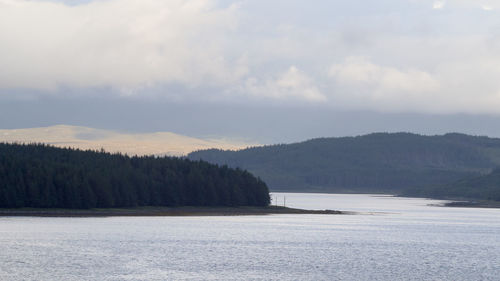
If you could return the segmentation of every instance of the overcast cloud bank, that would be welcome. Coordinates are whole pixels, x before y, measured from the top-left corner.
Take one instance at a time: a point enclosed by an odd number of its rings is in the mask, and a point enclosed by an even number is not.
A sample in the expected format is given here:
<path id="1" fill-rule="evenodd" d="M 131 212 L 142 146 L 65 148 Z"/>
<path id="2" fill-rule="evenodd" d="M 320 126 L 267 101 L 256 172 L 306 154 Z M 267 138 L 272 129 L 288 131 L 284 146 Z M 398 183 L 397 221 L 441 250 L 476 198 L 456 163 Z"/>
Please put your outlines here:
<path id="1" fill-rule="evenodd" d="M 497 1 L 415 1 L 317 1 L 313 5 L 302 1 L 124 0 L 85 1 L 70 5 L 70 1 L 55 1 L 0 0 L 0 96 L 5 99 L 35 99 L 45 96 L 60 97 L 93 95 L 126 96 L 130 98 L 184 101 L 265 104 L 292 104 L 309 107 L 319 104 L 342 110 L 367 110 L 394 112 L 500 114 L 500 18 Z"/>

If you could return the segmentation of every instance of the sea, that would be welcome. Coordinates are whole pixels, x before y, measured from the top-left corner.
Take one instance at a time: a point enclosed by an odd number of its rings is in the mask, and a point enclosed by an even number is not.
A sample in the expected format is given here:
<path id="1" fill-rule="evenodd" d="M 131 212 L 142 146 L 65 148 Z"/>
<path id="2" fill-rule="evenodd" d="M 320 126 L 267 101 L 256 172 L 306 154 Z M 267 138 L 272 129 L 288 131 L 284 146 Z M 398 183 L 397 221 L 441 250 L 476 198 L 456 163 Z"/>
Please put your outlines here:
<path id="1" fill-rule="evenodd" d="M 273 204 L 306 209 L 330 209 L 353 212 L 345 215 L 295 215 L 168 217 L 89 217 L 85 218 L 11 217 L 0 217 L 0 280 L 277 280 L 500 280 L 500 209 L 441 207 L 445 201 L 366 194 L 272 193 Z"/>

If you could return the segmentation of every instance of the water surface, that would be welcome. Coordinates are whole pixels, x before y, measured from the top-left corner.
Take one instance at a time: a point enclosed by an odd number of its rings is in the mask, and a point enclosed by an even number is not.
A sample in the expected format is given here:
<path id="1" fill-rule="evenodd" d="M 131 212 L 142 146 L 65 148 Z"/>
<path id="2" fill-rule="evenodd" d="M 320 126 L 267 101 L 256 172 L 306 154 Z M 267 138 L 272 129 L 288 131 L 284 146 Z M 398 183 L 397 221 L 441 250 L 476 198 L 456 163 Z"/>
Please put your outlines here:
<path id="1" fill-rule="evenodd" d="M 280 215 L 224 217 L 138 217 L 70 218 L 0 217 L 0 280 L 7 280 L 497 280 L 500 275 L 500 209 L 431 207 L 427 205 L 442 203 L 435 200 L 366 195 L 306 194 L 276 193 L 280 205 L 286 197 L 286 206 L 313 209 L 335 209 L 361 212 L 361 215 Z"/>

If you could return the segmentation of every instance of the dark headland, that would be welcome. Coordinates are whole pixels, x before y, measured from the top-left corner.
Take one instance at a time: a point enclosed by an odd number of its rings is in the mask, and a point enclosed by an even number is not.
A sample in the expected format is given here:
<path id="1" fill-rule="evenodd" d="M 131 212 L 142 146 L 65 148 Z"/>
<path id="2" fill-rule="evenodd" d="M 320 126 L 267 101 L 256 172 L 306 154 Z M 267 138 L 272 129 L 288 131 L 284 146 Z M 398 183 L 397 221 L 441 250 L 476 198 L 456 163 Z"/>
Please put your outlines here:
<path id="1" fill-rule="evenodd" d="M 103 151 L 86 151 L 58 148 L 40 144 L 25 145 L 0 143 L 0 208 L 86 209 L 131 208 L 151 206 L 168 207 L 194 206 L 201 207 L 238 207 L 242 206 L 265 207 L 269 205 L 270 200 L 268 187 L 263 181 L 244 170 L 215 165 L 202 161 L 192 161 L 182 158 L 145 156 L 141 157 L 107 153 Z"/>
<path id="2" fill-rule="evenodd" d="M 38 144 L 25 145 L 0 143 L 0 216 L 94 217 L 107 216 L 220 216 L 243 215 L 298 214 L 343 214 L 339 211 L 327 210 L 304 210 L 270 205 L 269 189 L 263 181 L 244 170 L 211 164 L 207 162 L 168 157 L 131 157 L 124 155 L 93 151 L 85 151 L 59 148 Z"/>

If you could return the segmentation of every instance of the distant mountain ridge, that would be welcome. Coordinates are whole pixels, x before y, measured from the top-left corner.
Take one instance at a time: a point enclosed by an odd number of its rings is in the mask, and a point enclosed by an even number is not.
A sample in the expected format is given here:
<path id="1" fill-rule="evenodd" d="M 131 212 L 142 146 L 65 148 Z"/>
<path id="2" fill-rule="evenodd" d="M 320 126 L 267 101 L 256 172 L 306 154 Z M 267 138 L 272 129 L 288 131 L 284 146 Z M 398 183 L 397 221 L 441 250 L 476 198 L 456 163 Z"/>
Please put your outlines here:
<path id="1" fill-rule="evenodd" d="M 100 150 L 102 147 L 105 151 L 112 152 L 119 152 L 125 154 L 132 155 L 183 156 L 192 151 L 201 149 L 216 148 L 233 150 L 248 147 L 251 143 L 240 142 L 221 139 L 202 139 L 185 136 L 169 132 L 143 133 L 129 134 L 106 130 L 78 126 L 60 125 L 55 126 L 21 129 L 6 129 L 0 130 L 0 142 L 40 143 L 44 143 L 60 147 L 69 147 L 83 149 Z"/>
<path id="2" fill-rule="evenodd" d="M 463 178 L 485 174 L 500 165 L 500 139 L 454 133 L 432 136 L 427 136 L 408 133 L 375 133 L 361 136 L 333 138 L 318 138 L 299 143 L 274 145 L 250 148 L 237 151 L 210 150 L 194 151 L 187 156 L 191 159 L 200 159 L 217 164 L 224 164 L 245 169 L 260 177 L 267 183 L 271 190 L 343 192 L 384 192 L 399 193 L 404 189 L 433 185 L 446 184 Z"/>

